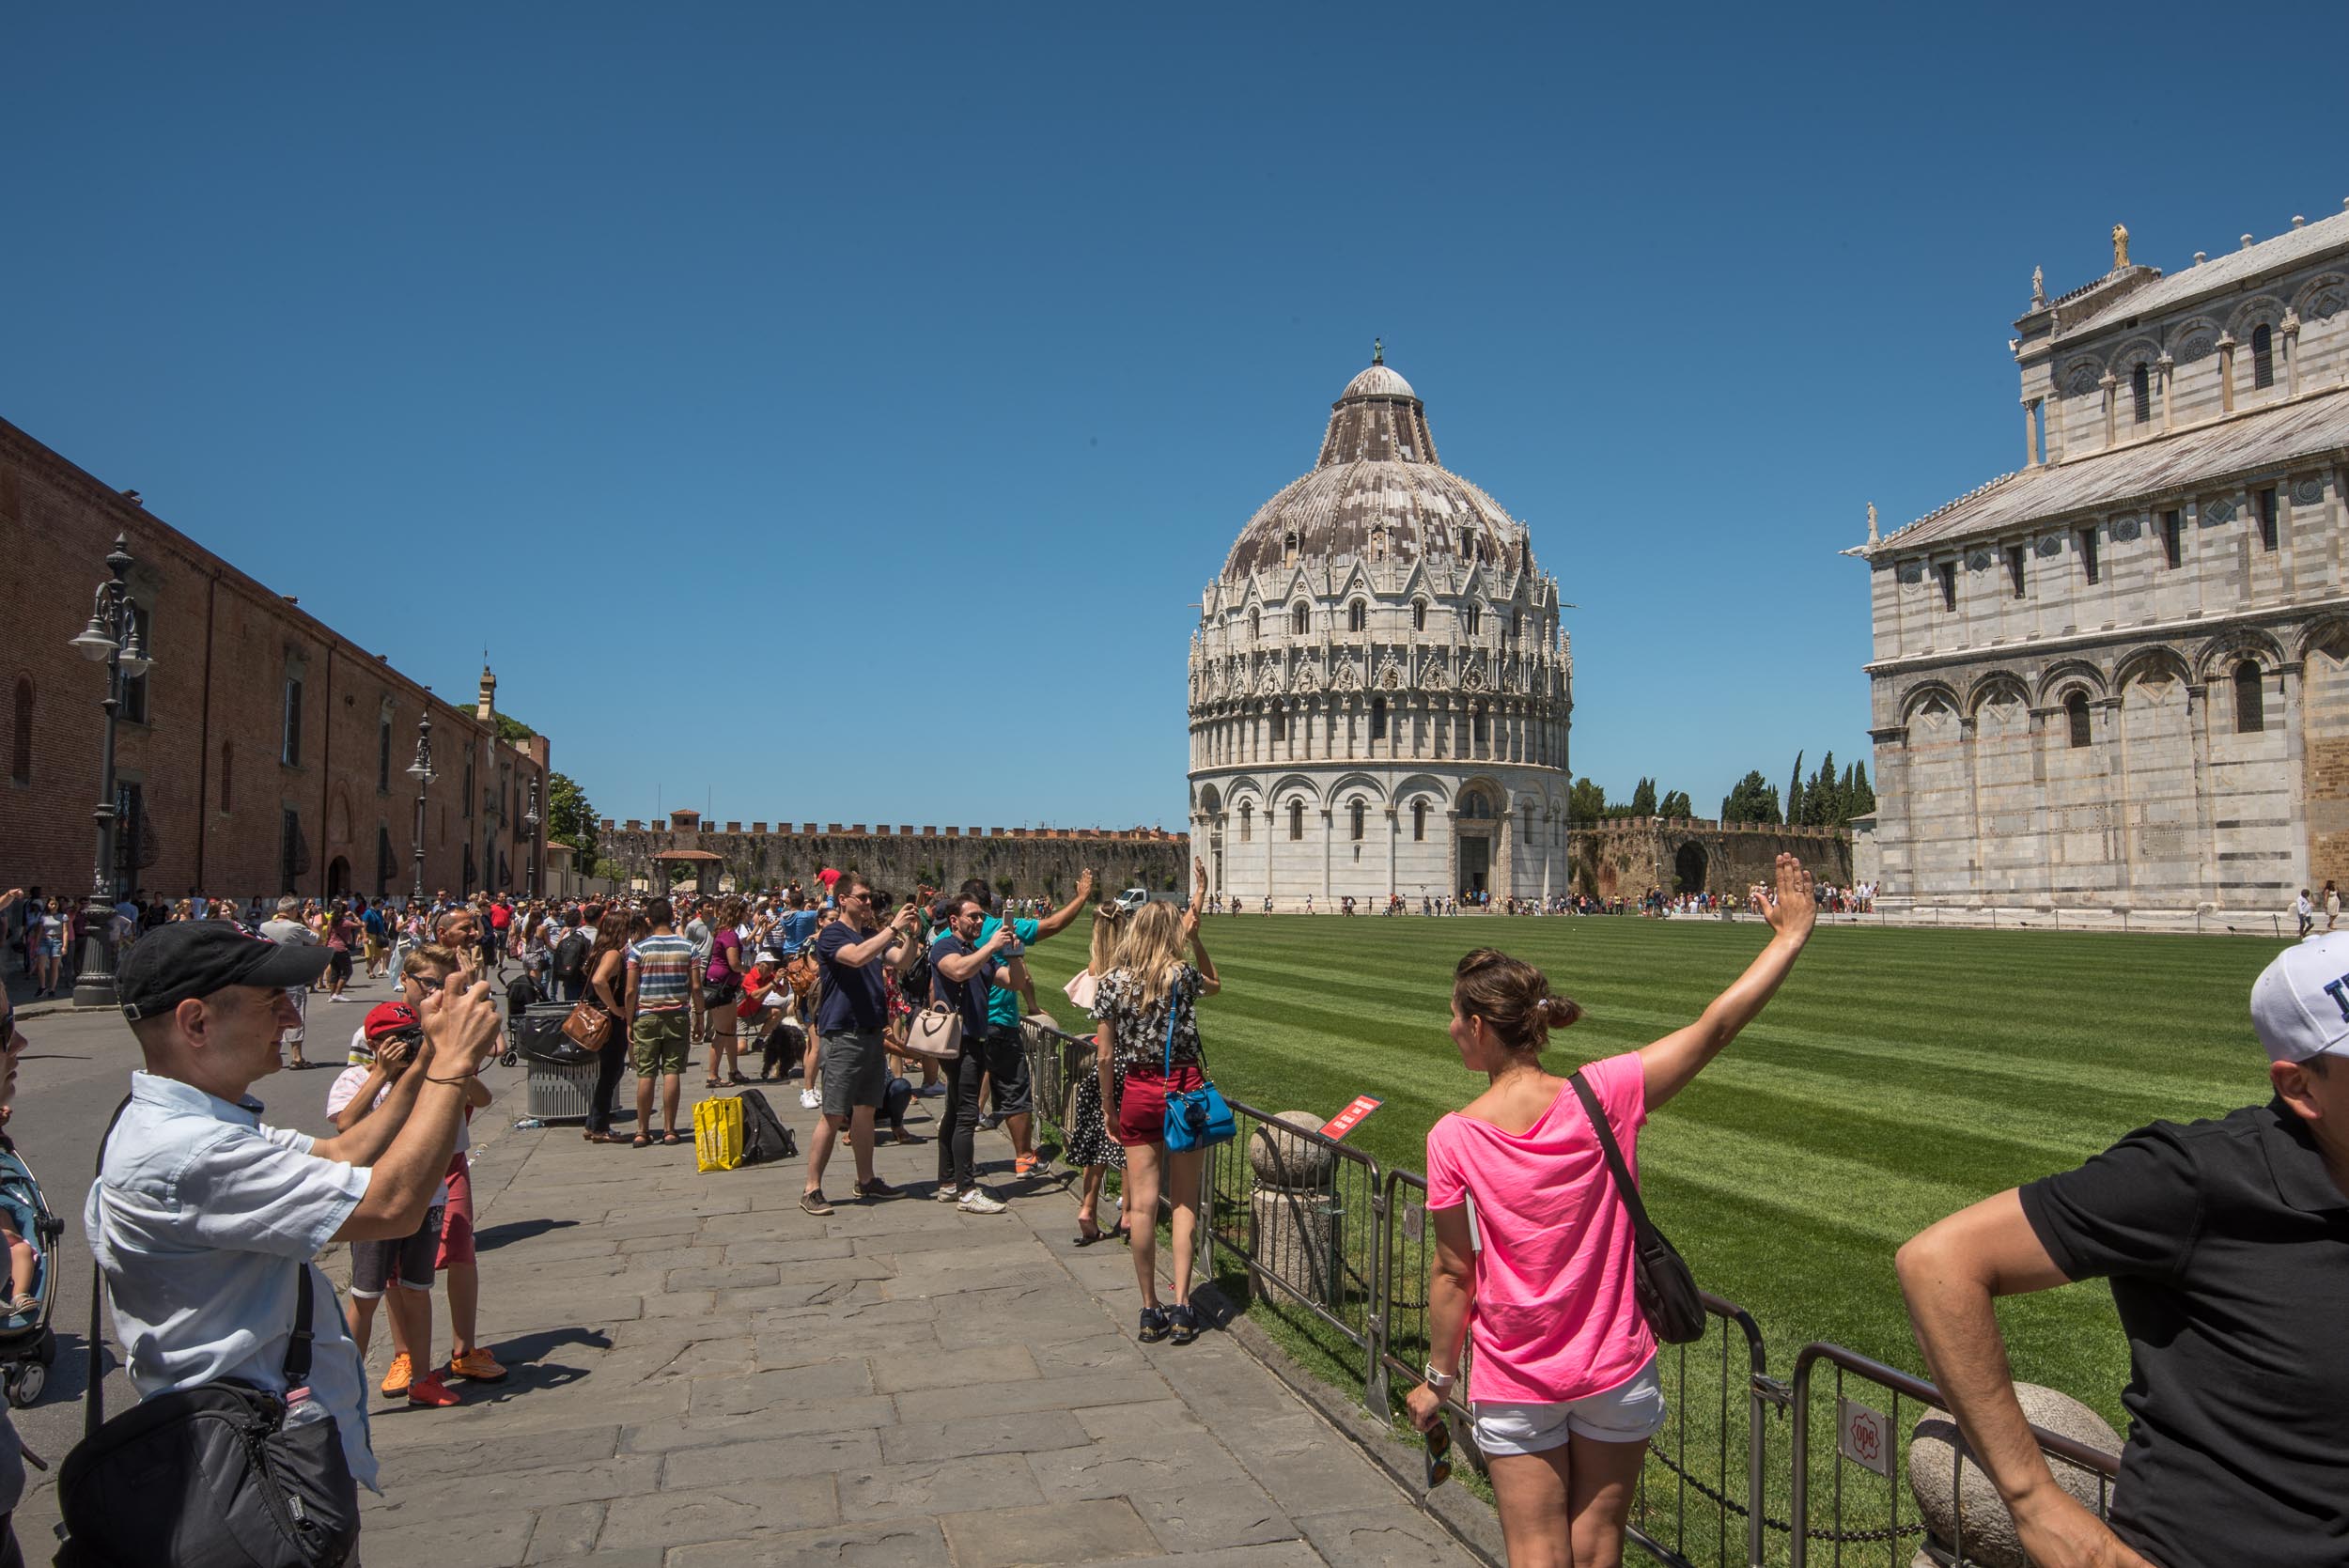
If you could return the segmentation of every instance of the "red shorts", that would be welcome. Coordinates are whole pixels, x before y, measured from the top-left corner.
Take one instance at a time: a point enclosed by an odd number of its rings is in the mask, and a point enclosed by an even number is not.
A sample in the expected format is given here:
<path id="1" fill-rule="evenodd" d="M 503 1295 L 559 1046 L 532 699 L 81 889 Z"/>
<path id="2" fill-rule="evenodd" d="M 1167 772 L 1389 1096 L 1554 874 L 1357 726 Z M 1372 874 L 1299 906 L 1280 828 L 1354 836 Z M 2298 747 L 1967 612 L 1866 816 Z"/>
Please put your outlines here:
<path id="1" fill-rule="evenodd" d="M 1164 1078 L 1159 1063 L 1128 1067 L 1119 1099 L 1113 1135 L 1120 1145 L 1130 1147 L 1162 1143 L 1167 1093 L 1196 1091 L 1204 1086 L 1205 1079 L 1199 1063 L 1175 1063 L 1172 1079 Z"/>
<path id="2" fill-rule="evenodd" d="M 437 1267 L 443 1271 L 455 1265 L 474 1265 L 475 1259 L 474 1211 L 467 1154 L 459 1151 L 454 1155 L 446 1174 L 448 1197 L 443 1213 L 442 1238 L 437 1257 Z"/>

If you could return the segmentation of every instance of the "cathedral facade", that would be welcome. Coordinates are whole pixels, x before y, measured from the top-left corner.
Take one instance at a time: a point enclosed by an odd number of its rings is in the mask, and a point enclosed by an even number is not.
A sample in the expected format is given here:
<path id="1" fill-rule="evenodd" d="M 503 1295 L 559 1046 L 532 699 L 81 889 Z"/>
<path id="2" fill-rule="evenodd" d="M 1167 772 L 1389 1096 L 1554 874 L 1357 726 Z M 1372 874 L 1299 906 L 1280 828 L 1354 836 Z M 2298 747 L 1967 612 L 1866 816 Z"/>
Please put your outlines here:
<path id="1" fill-rule="evenodd" d="M 1538 898 L 1566 893 L 1571 651 L 1560 626 L 1558 582 L 1537 568 L 1527 531 L 1478 487 L 1440 467 L 1422 400 L 1379 353 L 1333 405 L 1316 467 L 1267 502 L 1240 533 L 1219 577 L 1206 588 L 1189 658 L 1190 838 L 1216 892 L 1253 903 L 1268 896 L 1283 910 L 1350 897 L 1371 904 L 1455 893 Z"/>
<path id="2" fill-rule="evenodd" d="M 2328 878 L 2349 883 L 2349 216 L 2343 211 L 2168 273 L 2129 260 L 2127 230 L 2115 228 L 2112 271 L 2053 300 L 2039 286 L 2015 327 L 2026 463 L 1895 532 L 1853 549 L 1870 568 L 1875 658 L 1867 667 L 1875 748 L 1880 907 L 2005 904 L 2047 908 L 2279 909 Z"/>

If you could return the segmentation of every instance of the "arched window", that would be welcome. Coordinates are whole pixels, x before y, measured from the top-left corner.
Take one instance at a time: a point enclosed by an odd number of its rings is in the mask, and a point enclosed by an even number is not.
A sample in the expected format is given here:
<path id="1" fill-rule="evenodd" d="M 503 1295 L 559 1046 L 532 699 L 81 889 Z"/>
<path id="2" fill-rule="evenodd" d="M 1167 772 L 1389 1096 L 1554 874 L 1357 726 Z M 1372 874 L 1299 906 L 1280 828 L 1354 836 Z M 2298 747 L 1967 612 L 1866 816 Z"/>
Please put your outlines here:
<path id="1" fill-rule="evenodd" d="M 2131 389 L 2133 404 L 2133 422 L 2140 425 L 2149 422 L 2151 408 L 2149 365 L 2140 360 L 2134 365 L 2131 375 Z"/>
<path id="2" fill-rule="evenodd" d="M 1412 805 L 1413 837 L 1415 842 L 1424 841 L 1426 825 L 1427 808 L 1425 800 L 1414 800 Z"/>
<path id="3" fill-rule="evenodd" d="M 1301 799 L 1293 799 L 1289 804 L 1289 815 L 1288 834 L 1290 841 L 1300 841 L 1303 835 L 1303 809 Z"/>
<path id="4" fill-rule="evenodd" d="M 32 767 L 34 689 L 29 676 L 21 676 L 15 686 L 13 705 L 10 778 L 14 784 L 26 785 L 31 782 Z"/>
<path id="5" fill-rule="evenodd" d="M 2253 382 L 2254 388 L 2268 388 L 2274 385 L 2274 365 L 2272 329 L 2263 323 L 2255 327 L 2251 335 Z"/>
<path id="6" fill-rule="evenodd" d="M 2256 662 L 2247 660 L 2236 664 L 2233 673 L 2237 734 L 2258 733 L 2263 731 L 2263 690 L 2261 671 Z"/>
<path id="7" fill-rule="evenodd" d="M 1366 603 L 1360 599 L 1356 599 L 1350 602 L 1348 609 L 1348 628 L 1351 632 L 1359 633 L 1364 630 L 1366 626 Z"/>
<path id="8" fill-rule="evenodd" d="M 2072 749 L 2088 748 L 2092 742 L 2091 723 L 2088 701 L 2083 692 L 2075 690 L 2063 701 L 2069 725 L 2069 744 Z"/>
<path id="9" fill-rule="evenodd" d="M 1480 705 L 1472 713 L 1472 742 L 1480 747 L 1488 743 L 1489 735 L 1488 717 L 1486 709 Z"/>
<path id="10" fill-rule="evenodd" d="M 235 753 L 233 740 L 223 743 L 220 761 L 219 811 L 224 815 L 234 811 L 234 759 Z"/>
<path id="11" fill-rule="evenodd" d="M 1358 841 L 1363 838 L 1365 823 L 1365 808 L 1363 800 L 1357 799 L 1350 805 L 1350 834 L 1352 839 Z"/>
<path id="12" fill-rule="evenodd" d="M 1252 841 L 1252 802 L 1242 801 L 1239 809 L 1240 828 L 1240 841 L 1244 843 Z"/>
<path id="13" fill-rule="evenodd" d="M 1277 742 L 1285 739 L 1285 710 L 1277 705 L 1269 711 L 1269 724 L 1270 739 Z"/>
<path id="14" fill-rule="evenodd" d="M 1427 605 L 1424 599 L 1413 601 L 1413 630 L 1418 631 L 1425 631 Z"/>
<path id="15" fill-rule="evenodd" d="M 1387 738 L 1388 720 L 1386 700 L 1382 697 L 1373 697 L 1370 706 L 1370 737 L 1374 741 Z"/>
<path id="16" fill-rule="evenodd" d="M 1470 636 L 1478 635 L 1481 629 L 1481 607 L 1471 604 L 1467 608 L 1465 617 L 1467 634 Z"/>
<path id="17" fill-rule="evenodd" d="M 1310 607 L 1306 602 L 1300 601 L 1292 607 L 1290 619 L 1292 635 L 1302 636 L 1310 632 Z"/>
<path id="18" fill-rule="evenodd" d="M 1260 612 L 1252 608 L 1249 613 L 1248 625 L 1250 641 L 1254 642 L 1260 639 L 1261 632 Z"/>

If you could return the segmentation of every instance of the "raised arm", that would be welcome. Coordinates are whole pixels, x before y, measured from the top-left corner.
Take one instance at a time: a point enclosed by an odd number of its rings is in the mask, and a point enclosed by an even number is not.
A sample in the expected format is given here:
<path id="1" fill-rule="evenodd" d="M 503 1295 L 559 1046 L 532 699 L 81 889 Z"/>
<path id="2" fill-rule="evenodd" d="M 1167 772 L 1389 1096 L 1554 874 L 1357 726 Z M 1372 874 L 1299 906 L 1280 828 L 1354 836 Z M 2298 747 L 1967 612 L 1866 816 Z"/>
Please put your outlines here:
<path id="1" fill-rule="evenodd" d="M 487 984 L 475 984 L 459 994 L 454 987 L 428 999 L 420 1009 L 428 1045 L 394 1092 L 413 1094 L 412 1106 L 397 1123 L 397 1131 L 369 1162 L 373 1168 L 367 1190 L 333 1239 L 339 1240 L 390 1239 L 412 1234 L 422 1220 L 448 1166 L 469 1091 L 482 1063 L 498 1051 L 498 1018 Z M 370 1139 L 370 1130 L 394 1126 L 391 1116 L 378 1114 L 350 1132 L 312 1147 L 312 1153 L 332 1159 L 350 1159 L 357 1147 L 345 1142 Z"/>
<path id="2" fill-rule="evenodd" d="M 1652 1111 L 1676 1094 L 1756 1017 L 1782 983 L 1814 928 L 1815 906 L 1809 876 L 1797 857 L 1781 853 L 1776 860 L 1774 895 L 1758 885 L 1750 893 L 1752 903 L 1774 931 L 1770 941 L 1738 979 L 1714 1001 L 1697 1021 L 1641 1048 L 1646 1107 Z"/>
<path id="3" fill-rule="evenodd" d="M 1074 896 L 1067 904 L 1040 919 L 1037 924 L 1036 938 L 1039 941 L 1055 936 L 1071 924 L 1092 898 L 1095 886 L 1094 872 L 1089 867 L 1081 869 Z"/>
<path id="4" fill-rule="evenodd" d="M 1204 861 L 1195 863 L 1196 879 L 1193 895 L 1184 912 L 1182 923 L 1183 933 L 1188 939 L 1193 957 L 1193 967 L 1199 970 L 1203 981 L 1200 995 L 1204 997 L 1219 994 L 1221 987 L 1220 978 L 1205 946 L 1199 914 L 1206 881 Z"/>
<path id="5" fill-rule="evenodd" d="M 1896 1267 L 1917 1341 L 1934 1379 L 1971 1450 L 2015 1519 L 2020 1541 L 2030 1561 L 2046 1568 L 2154 1568 L 2057 1483 L 2014 1391 L 2009 1357 L 1996 1318 L 1995 1298 L 2049 1289 L 2069 1282 L 2033 1230 L 2015 1188 L 1952 1215 L 1913 1238 L 1896 1253 Z"/>

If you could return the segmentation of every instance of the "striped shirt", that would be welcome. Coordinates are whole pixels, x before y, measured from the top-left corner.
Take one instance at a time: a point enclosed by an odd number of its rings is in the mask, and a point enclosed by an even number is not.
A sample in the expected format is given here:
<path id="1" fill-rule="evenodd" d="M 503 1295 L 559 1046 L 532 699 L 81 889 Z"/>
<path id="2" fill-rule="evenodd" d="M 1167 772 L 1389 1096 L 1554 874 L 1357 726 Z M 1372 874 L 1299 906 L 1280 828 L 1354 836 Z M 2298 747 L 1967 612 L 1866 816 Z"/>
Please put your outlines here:
<path id="1" fill-rule="evenodd" d="M 692 971 L 695 961 L 692 943 L 678 935 L 654 935 L 628 946 L 627 964 L 636 976 L 638 1011 L 669 1011 L 686 1007 L 690 1000 Z"/>

